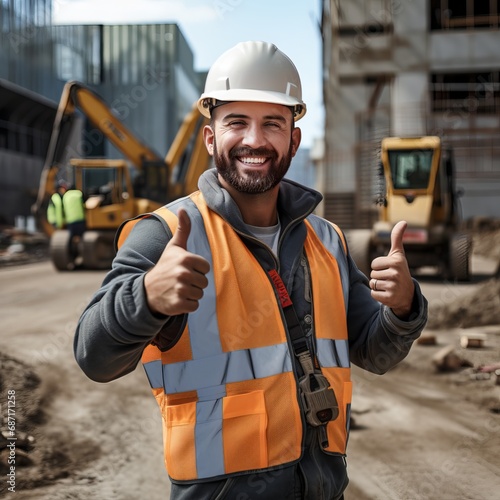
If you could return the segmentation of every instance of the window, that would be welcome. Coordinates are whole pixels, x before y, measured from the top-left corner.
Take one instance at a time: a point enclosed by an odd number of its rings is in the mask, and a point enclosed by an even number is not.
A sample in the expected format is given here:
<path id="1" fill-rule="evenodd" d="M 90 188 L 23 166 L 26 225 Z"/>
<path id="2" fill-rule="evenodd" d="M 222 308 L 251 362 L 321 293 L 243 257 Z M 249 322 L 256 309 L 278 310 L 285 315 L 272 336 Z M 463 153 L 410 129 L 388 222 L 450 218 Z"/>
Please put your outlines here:
<path id="1" fill-rule="evenodd" d="M 74 26 L 54 26 L 52 31 L 53 35 L 56 70 L 58 78 L 65 81 L 72 80 L 78 80 L 88 84 L 95 85 L 101 83 L 102 79 L 101 40 L 102 35 L 100 26 L 80 25 Z"/>
<path id="2" fill-rule="evenodd" d="M 435 74 L 431 75 L 431 82 L 430 87 L 432 107 L 434 112 L 455 111 L 464 111 L 469 114 L 482 113 L 496 113 L 500 112 L 500 71 L 488 71 L 490 72 L 458 73 L 453 73 Z"/>
<path id="3" fill-rule="evenodd" d="M 453 30 L 476 29 L 485 29 L 498 28 L 500 25 L 500 0 L 483 0 L 479 1 L 471 0 L 431 0 L 430 5 L 430 30 Z"/>
<path id="4" fill-rule="evenodd" d="M 84 66 L 83 58 L 70 47 L 61 43 L 60 43 L 55 46 L 56 62 L 57 77 L 64 81 L 74 80 L 85 81 Z"/>
<path id="5" fill-rule="evenodd" d="M 389 161 L 391 169 L 391 176 L 394 189 L 423 189 L 427 188 L 429 181 L 429 177 L 432 164 L 432 160 L 434 151 L 432 150 L 422 149 L 424 150 L 398 150 L 389 152 Z"/>

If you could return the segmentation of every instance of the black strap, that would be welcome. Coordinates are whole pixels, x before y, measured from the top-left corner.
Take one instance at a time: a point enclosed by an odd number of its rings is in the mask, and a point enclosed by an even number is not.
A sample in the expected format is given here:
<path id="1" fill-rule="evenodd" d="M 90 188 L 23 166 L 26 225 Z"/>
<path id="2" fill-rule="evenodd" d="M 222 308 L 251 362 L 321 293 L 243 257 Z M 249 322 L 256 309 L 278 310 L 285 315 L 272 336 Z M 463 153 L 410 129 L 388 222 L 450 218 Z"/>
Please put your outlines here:
<path id="1" fill-rule="evenodd" d="M 280 276 L 276 270 L 273 269 L 268 271 L 272 283 L 278 295 L 290 336 L 295 355 L 297 356 L 307 351 L 308 347 L 305 335 L 302 329 L 292 301 Z"/>
<path id="2" fill-rule="evenodd" d="M 304 374 L 300 377 L 299 384 L 304 409 L 307 422 L 314 427 L 319 427 L 323 429 L 318 434 L 322 448 L 328 448 L 328 438 L 325 427 L 328 422 L 337 418 L 339 413 L 338 405 L 335 394 L 328 381 L 322 373 L 316 360 L 309 350 L 305 335 L 301 327 L 291 299 L 281 278 L 276 270 L 272 269 L 268 271 L 270 277 L 278 296 L 288 328 L 295 356 L 297 357 Z"/>

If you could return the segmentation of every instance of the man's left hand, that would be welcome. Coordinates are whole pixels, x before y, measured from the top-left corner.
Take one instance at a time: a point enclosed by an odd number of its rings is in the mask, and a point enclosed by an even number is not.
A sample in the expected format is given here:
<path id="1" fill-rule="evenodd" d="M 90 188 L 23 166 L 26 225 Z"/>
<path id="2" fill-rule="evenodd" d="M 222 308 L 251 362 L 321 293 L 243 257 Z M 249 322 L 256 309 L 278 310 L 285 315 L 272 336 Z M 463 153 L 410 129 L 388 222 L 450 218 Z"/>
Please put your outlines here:
<path id="1" fill-rule="evenodd" d="M 371 266 L 372 270 L 370 276 L 370 285 L 372 297 L 381 303 L 391 308 L 395 315 L 402 319 L 407 319 L 411 311 L 415 287 L 409 269 L 403 245 L 403 236 L 407 226 L 406 221 L 400 221 L 394 227 L 391 233 L 391 247 L 388 256 L 378 257 L 373 260 Z"/>

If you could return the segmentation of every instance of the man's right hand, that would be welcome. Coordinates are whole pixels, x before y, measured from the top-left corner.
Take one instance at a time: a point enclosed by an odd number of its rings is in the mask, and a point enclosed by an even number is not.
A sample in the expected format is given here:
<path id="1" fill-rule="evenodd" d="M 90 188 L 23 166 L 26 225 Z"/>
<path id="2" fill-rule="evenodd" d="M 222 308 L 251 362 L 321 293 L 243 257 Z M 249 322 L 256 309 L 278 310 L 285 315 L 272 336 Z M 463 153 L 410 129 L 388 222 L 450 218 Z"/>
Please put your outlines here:
<path id="1" fill-rule="evenodd" d="M 154 313 L 172 316 L 192 312 L 198 308 L 199 301 L 203 295 L 203 290 L 208 284 L 208 280 L 205 275 L 210 271 L 210 265 L 205 258 L 187 251 L 187 242 L 191 229 L 191 221 L 185 209 L 179 209 L 178 216 L 178 227 L 173 237 L 166 246 L 158 262 L 145 276 L 144 283 L 149 308 Z"/>

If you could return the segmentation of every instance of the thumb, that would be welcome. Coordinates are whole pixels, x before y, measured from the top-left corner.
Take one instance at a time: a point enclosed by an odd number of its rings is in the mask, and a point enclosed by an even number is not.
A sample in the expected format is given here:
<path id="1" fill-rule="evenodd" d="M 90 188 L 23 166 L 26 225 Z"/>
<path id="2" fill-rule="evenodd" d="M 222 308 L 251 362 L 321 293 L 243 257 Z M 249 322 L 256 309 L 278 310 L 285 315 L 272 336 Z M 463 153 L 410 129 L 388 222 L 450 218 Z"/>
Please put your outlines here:
<path id="1" fill-rule="evenodd" d="M 174 245 L 182 248 L 186 250 L 187 248 L 187 241 L 190 234 L 191 228 L 191 223 L 188 213 L 183 209 L 179 209 L 178 214 L 178 226 L 176 231 L 172 239 L 170 240 L 169 245 Z"/>
<path id="2" fill-rule="evenodd" d="M 392 230 L 391 235 L 391 247 L 388 255 L 390 256 L 396 253 L 400 253 L 405 254 L 403 243 L 403 236 L 405 231 L 407 227 L 407 221 L 399 221 Z"/>

